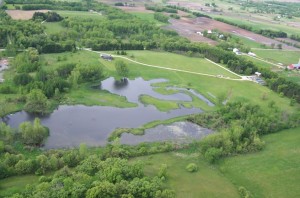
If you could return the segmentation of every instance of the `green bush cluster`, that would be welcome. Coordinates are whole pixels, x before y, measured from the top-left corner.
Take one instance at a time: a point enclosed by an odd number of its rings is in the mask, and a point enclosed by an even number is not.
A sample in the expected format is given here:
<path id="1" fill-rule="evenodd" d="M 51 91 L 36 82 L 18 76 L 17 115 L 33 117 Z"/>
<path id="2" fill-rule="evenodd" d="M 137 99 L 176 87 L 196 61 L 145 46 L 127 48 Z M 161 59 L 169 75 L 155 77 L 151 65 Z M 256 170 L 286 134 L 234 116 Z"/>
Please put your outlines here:
<path id="1" fill-rule="evenodd" d="M 186 170 L 189 172 L 194 172 L 198 171 L 198 167 L 195 163 L 191 163 L 186 166 Z"/>
<path id="2" fill-rule="evenodd" d="M 233 102 L 221 107 L 217 112 L 210 112 L 193 116 L 189 120 L 202 126 L 214 129 L 220 132 L 205 137 L 200 143 L 201 152 L 208 161 L 213 162 L 224 156 L 229 156 L 238 153 L 243 153 L 252 152 L 260 150 L 264 147 L 264 142 L 260 140 L 259 135 L 275 132 L 300 125 L 298 115 L 286 115 L 286 117 L 281 114 L 273 104 L 267 113 L 257 105 L 253 105 L 243 101 L 236 101 L 238 102 Z"/>

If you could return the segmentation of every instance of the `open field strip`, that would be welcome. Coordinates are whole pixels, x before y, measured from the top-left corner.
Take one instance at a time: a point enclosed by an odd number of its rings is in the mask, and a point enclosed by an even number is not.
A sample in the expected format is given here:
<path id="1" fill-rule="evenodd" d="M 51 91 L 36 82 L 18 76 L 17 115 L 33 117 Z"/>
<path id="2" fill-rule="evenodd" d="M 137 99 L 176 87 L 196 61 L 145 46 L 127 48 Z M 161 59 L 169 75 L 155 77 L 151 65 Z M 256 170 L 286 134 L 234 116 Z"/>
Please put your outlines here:
<path id="1" fill-rule="evenodd" d="M 259 50 L 264 51 L 262 50 L 267 51 L 278 51 L 278 49 L 273 49 L 259 48 L 250 48 L 253 50 Z M 299 51 L 300 54 L 300 50 L 294 50 L 286 49 L 284 50 L 280 50 L 283 51 L 288 51 L 295 52 Z"/>
<path id="2" fill-rule="evenodd" d="M 252 48 L 253 51 L 257 56 L 262 57 L 266 60 L 271 61 L 277 63 L 282 63 L 286 65 L 288 65 L 294 63 L 298 63 L 298 62 L 300 58 L 300 51 L 296 50 L 293 51 L 289 50 L 282 50 L 274 49 L 270 50 L 260 49 L 254 49 Z"/>
<path id="3" fill-rule="evenodd" d="M 123 56 L 115 55 L 111 55 L 114 57 L 125 59 L 131 62 L 135 63 L 148 67 L 156 68 L 161 69 L 172 71 L 182 72 L 192 74 L 205 76 L 217 78 L 222 78 L 227 80 L 240 81 L 248 80 L 243 78 L 242 78 L 243 77 L 218 64 L 208 59 L 205 59 L 208 61 L 227 71 L 228 71 L 233 74 L 239 77 L 240 77 L 240 79 L 235 79 L 228 77 L 224 77 L 216 75 L 207 74 L 205 73 L 195 72 L 179 69 L 172 68 L 159 66 L 155 65 L 147 64 L 139 62 Z M 100 54 L 103 52 L 94 51 L 90 49 L 84 48 L 82 49 L 93 52 Z"/>
<path id="4" fill-rule="evenodd" d="M 270 62 L 271 61 L 267 61 L 260 57 L 257 57 L 251 56 L 247 54 L 243 53 L 242 55 L 250 57 L 254 59 L 256 59 L 267 63 L 275 66 L 280 68 L 283 66 Z"/>

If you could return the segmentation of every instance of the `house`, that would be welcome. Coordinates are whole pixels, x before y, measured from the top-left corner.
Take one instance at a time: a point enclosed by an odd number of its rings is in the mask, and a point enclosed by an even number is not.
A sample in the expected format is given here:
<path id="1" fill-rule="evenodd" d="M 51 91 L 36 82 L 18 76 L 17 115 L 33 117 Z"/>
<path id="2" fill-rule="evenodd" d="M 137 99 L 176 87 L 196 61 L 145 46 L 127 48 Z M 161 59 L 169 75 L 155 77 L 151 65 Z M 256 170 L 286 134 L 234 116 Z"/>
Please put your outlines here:
<path id="1" fill-rule="evenodd" d="M 288 66 L 288 69 L 291 70 L 296 69 L 300 70 L 300 63 L 296 63 L 298 64 L 292 64 Z"/>
<path id="2" fill-rule="evenodd" d="M 100 54 L 100 57 L 104 59 L 104 60 L 111 61 L 113 60 L 113 57 L 111 55 L 107 54 Z"/>

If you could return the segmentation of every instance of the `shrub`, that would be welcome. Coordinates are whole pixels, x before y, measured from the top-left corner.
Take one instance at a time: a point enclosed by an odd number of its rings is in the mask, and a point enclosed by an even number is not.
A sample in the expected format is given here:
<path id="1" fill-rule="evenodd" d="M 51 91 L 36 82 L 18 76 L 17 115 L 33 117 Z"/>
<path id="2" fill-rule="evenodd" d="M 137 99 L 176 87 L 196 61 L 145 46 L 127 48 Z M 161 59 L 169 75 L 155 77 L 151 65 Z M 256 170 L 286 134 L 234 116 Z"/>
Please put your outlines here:
<path id="1" fill-rule="evenodd" d="M 246 187 L 240 186 L 238 190 L 239 190 L 239 193 L 242 198 L 251 198 L 252 197 L 251 193 L 245 188 Z"/>
<path id="2" fill-rule="evenodd" d="M 198 167 L 195 163 L 191 163 L 186 166 L 186 170 L 189 172 L 194 172 L 198 171 Z"/>
<path id="3" fill-rule="evenodd" d="M 213 163 L 217 161 L 222 155 L 222 149 L 218 149 L 214 147 L 213 147 L 211 148 L 210 148 L 206 151 L 204 155 L 205 159 L 206 159 L 210 162 Z"/>

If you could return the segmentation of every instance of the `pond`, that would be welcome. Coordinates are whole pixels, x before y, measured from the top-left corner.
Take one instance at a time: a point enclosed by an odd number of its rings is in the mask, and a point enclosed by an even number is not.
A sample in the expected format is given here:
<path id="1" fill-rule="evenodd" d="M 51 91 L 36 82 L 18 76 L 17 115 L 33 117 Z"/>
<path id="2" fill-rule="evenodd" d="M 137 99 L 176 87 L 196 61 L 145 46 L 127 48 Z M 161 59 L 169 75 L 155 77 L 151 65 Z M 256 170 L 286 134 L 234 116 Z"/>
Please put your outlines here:
<path id="1" fill-rule="evenodd" d="M 56 148 L 75 147 L 81 143 L 85 143 L 90 146 L 102 146 L 106 144 L 108 136 L 117 128 L 135 128 L 156 120 L 164 120 L 180 116 L 198 113 L 202 113 L 202 110 L 197 108 L 186 108 L 182 107 L 168 112 L 161 112 L 151 105 L 143 106 L 138 99 L 140 94 L 146 94 L 160 99 L 169 100 L 176 100 L 191 101 L 191 97 L 183 93 L 179 93 L 168 95 L 159 94 L 153 90 L 152 83 L 161 82 L 165 82 L 162 79 L 149 81 L 145 81 L 141 77 L 134 80 L 129 80 L 122 82 L 116 82 L 113 78 L 109 78 L 101 82 L 101 88 L 109 91 L 113 93 L 125 96 L 131 102 L 135 102 L 139 104 L 137 107 L 131 108 L 122 108 L 103 106 L 91 106 L 77 105 L 73 106 L 63 105 L 59 106 L 59 108 L 49 115 L 45 116 L 39 116 L 43 125 L 47 126 L 50 130 L 50 135 L 45 144 L 45 149 Z M 33 121 L 35 117 L 23 111 L 21 111 L 6 117 L 5 122 L 11 126 L 17 128 L 19 124 L 25 121 Z M 133 138 L 131 143 L 133 144 L 137 141 Z M 156 141 L 158 139 L 154 137 L 152 141 Z M 151 136 L 149 136 L 148 141 L 151 141 Z M 160 130 L 159 126 L 156 130 Z M 127 143 L 130 143 L 127 138 Z"/>

